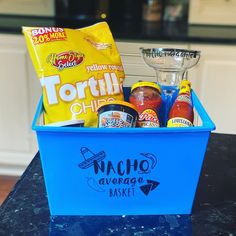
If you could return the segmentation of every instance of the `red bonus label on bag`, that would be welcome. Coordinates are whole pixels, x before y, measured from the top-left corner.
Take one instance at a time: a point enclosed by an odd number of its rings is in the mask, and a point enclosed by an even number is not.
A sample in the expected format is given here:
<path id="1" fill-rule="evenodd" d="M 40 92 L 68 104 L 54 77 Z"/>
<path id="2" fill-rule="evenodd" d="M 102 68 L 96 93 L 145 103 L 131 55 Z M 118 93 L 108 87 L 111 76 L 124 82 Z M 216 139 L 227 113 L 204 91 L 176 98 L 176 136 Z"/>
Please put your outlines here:
<path id="1" fill-rule="evenodd" d="M 66 40 L 67 37 L 65 32 L 63 28 L 51 27 L 46 27 L 42 28 L 38 28 L 31 30 L 31 34 L 33 42 L 34 45 L 41 44 L 54 41 L 59 41 Z"/>

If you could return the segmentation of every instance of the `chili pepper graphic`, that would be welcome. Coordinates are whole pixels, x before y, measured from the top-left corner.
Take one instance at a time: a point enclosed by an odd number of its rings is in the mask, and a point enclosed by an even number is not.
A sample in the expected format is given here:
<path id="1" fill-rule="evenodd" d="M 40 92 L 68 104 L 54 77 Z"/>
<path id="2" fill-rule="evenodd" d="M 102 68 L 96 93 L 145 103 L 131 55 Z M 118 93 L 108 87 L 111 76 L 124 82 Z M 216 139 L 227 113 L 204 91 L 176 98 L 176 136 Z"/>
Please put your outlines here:
<path id="1" fill-rule="evenodd" d="M 140 153 L 140 154 L 149 159 L 152 161 L 151 168 L 154 169 L 154 167 L 155 167 L 157 163 L 157 159 L 155 155 L 151 153 Z"/>
<path id="2" fill-rule="evenodd" d="M 93 177 L 87 177 L 87 183 L 90 188 L 98 192 L 105 192 L 105 190 L 99 186 L 99 185 Z"/>

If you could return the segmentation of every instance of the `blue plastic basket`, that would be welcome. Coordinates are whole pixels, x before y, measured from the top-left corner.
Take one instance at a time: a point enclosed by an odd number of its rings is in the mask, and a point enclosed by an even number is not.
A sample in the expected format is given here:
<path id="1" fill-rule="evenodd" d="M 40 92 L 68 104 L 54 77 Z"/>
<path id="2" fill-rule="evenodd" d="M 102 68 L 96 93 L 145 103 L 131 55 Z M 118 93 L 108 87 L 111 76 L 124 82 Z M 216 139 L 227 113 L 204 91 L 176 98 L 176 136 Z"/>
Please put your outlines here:
<path id="1" fill-rule="evenodd" d="M 39 124 L 42 111 L 42 99 L 39 103 L 32 127 L 36 131 L 51 215 L 127 215 L 190 214 L 209 137 L 211 131 L 215 129 L 215 125 L 211 120 L 194 92 L 192 92 L 193 103 L 196 111 L 201 121 L 201 125 L 193 127 L 183 128 L 125 128 L 119 129 L 71 127 L 47 127 Z"/>

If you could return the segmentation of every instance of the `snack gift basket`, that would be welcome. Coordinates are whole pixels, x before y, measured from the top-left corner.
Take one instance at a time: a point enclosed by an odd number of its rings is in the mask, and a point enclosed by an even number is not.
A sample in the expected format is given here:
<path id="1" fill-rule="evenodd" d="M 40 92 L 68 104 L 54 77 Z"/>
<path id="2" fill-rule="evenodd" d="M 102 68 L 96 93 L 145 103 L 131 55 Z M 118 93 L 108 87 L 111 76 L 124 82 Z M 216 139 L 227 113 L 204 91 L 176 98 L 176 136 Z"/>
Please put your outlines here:
<path id="1" fill-rule="evenodd" d="M 51 215 L 134 215 L 181 214 L 190 214 L 210 133 L 215 127 L 196 95 L 192 90 L 192 97 L 198 124 L 193 127 L 181 128 L 116 128 L 112 129 L 79 127 L 57 127 L 43 126 L 40 118 L 43 111 L 42 98 L 38 106 L 33 123 L 32 128 L 36 131 L 50 210 Z M 130 89 L 123 89 L 126 93 Z"/>
<path id="2" fill-rule="evenodd" d="M 23 27 L 23 32 L 25 36 L 30 55 L 42 87 L 43 97 L 40 101 L 33 122 L 32 127 L 36 132 L 50 211 L 51 215 L 109 215 L 190 214 L 208 140 L 210 133 L 215 126 L 192 90 L 192 99 L 195 111 L 195 126 L 184 128 L 88 128 L 96 126 L 97 115 L 95 109 L 90 112 L 84 111 L 80 114 L 74 104 L 78 101 L 90 105 L 92 101 L 98 105 L 98 101 L 123 100 L 122 84 L 125 75 L 118 50 L 107 23 L 101 22 L 91 26 L 78 29 L 73 29 L 53 27 Z M 169 109 L 172 105 L 176 90 L 180 81 L 184 79 L 186 70 L 192 67 L 198 62 L 200 55 L 198 51 L 156 48 L 146 49 L 142 48 L 141 52 L 145 63 L 156 71 L 158 84 L 162 87 L 164 103 L 160 116 L 166 121 Z M 60 127 L 51 126 L 52 123 L 64 122 L 72 119 L 83 119 L 85 127 L 64 126 Z M 126 103 L 130 92 L 130 88 L 124 88 Z M 41 121 L 44 114 L 44 122 Z"/>

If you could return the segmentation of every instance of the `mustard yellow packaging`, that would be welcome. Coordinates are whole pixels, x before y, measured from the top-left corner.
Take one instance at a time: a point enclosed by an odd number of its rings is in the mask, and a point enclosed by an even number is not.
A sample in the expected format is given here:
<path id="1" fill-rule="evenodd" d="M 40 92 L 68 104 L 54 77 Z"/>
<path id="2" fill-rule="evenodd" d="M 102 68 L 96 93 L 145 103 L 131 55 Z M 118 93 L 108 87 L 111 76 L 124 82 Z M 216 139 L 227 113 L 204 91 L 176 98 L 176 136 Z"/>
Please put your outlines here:
<path id="1" fill-rule="evenodd" d="M 29 52 L 41 84 L 43 91 L 44 119 L 45 124 L 68 120 L 81 119 L 85 120 L 84 126 L 97 127 L 97 109 L 103 102 L 117 100 L 123 100 L 122 84 L 125 76 L 120 57 L 109 27 L 105 21 L 91 26 L 79 29 L 73 29 L 50 27 L 23 27 L 23 32 L 25 36 Z"/>

